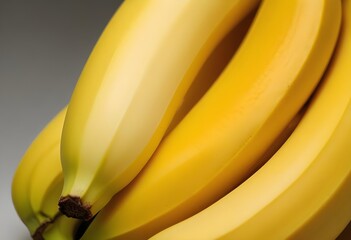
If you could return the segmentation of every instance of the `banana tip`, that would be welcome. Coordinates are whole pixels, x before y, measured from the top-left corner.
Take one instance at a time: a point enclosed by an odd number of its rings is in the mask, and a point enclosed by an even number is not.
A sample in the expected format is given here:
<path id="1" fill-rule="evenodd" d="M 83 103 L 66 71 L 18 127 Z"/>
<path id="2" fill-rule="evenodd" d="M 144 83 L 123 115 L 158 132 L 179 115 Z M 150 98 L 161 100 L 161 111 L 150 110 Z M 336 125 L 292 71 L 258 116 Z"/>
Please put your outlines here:
<path id="1" fill-rule="evenodd" d="M 62 213 L 68 217 L 74 218 L 86 221 L 90 220 L 93 216 L 90 210 L 91 206 L 92 205 L 86 204 L 84 204 L 81 198 L 76 196 L 72 196 L 68 195 L 68 196 L 61 197 L 59 201 L 59 209 L 61 213 Z"/>

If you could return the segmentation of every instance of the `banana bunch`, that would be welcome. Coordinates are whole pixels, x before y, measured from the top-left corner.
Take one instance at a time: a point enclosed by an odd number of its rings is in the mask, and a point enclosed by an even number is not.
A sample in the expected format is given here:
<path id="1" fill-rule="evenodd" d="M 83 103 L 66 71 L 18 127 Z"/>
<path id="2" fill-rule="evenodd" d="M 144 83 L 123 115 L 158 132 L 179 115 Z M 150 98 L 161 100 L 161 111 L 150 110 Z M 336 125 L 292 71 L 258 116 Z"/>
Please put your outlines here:
<path id="1" fill-rule="evenodd" d="M 224 197 L 203 211 L 155 235 L 152 239 L 245 239 L 276 239 L 336 239 L 351 219 L 351 140 L 351 70 L 350 66 L 351 46 L 351 0 L 344 0 L 343 5 L 343 21 L 341 31 L 334 55 L 320 85 L 312 97 L 311 101 L 305 114 L 292 134 L 284 144 L 265 165 L 242 184 Z"/>
<path id="2" fill-rule="evenodd" d="M 63 186 L 63 178 L 60 157 L 60 146 L 61 134 L 66 113 L 67 108 L 64 108 L 40 133 L 29 147 L 23 157 L 14 175 L 12 189 L 12 197 L 15 208 L 19 216 L 28 229 L 34 240 L 49 239 L 73 239 L 78 232 L 81 221 L 68 218 L 59 212 L 57 205 Z"/>
<path id="3" fill-rule="evenodd" d="M 109 22 L 87 61 L 68 105 L 44 128 L 25 153 L 14 176 L 12 189 L 13 201 L 18 214 L 34 239 L 133 240 L 190 240 L 225 239 L 255 240 L 312 239 L 349 239 L 347 226 L 351 218 L 351 0 L 234 0 L 230 1 L 166 0 L 129 0 L 124 2 Z"/>
<path id="4" fill-rule="evenodd" d="M 170 226 L 193 215 L 216 201 L 242 182 L 267 159 L 263 158 L 267 150 L 302 107 L 310 96 L 321 77 L 333 51 L 339 31 L 341 10 L 340 3 L 333 1 L 283 1 L 267 0 L 262 3 L 250 28 L 238 51 L 212 86 L 183 119 L 163 140 L 146 166 L 132 183 L 123 191 L 115 196 L 110 202 L 97 216 L 82 239 L 145 239 Z M 305 50 L 296 52 L 300 48 Z"/>

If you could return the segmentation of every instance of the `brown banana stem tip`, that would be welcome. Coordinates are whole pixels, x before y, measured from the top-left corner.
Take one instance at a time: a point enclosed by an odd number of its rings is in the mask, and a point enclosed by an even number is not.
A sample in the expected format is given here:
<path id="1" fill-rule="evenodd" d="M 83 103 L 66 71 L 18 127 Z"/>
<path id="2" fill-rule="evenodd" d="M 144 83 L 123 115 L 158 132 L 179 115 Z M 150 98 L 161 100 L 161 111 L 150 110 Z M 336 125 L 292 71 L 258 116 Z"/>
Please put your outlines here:
<path id="1" fill-rule="evenodd" d="M 68 196 L 61 197 L 59 201 L 59 211 L 68 217 L 74 218 L 86 221 L 90 220 L 93 216 L 90 210 L 91 206 L 91 205 L 83 203 L 80 197 L 72 196 L 68 195 Z"/>

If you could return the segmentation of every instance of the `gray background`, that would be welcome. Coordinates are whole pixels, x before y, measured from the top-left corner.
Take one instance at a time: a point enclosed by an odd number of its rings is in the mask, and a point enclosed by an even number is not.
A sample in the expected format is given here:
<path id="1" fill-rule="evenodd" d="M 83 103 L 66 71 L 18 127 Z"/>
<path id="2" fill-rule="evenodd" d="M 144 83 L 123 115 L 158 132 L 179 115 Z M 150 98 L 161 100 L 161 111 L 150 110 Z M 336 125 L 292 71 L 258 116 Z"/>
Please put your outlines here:
<path id="1" fill-rule="evenodd" d="M 11 183 L 13 174 L 17 165 L 29 144 L 46 124 L 63 106 L 67 104 L 76 82 L 89 54 L 106 24 L 120 4 L 122 0 L 30 0 L 0 0 L 0 178 L 0 239 L 8 239 L 12 240 L 31 239 L 27 230 L 18 217 L 13 207 L 11 197 Z"/>

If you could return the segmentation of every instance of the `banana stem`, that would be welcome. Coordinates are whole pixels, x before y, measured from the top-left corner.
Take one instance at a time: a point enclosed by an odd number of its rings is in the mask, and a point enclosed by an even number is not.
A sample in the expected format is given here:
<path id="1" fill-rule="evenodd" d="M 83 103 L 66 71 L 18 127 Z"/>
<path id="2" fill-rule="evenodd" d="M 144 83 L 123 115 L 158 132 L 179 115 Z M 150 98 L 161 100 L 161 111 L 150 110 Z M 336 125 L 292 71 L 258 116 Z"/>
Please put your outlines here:
<path id="1" fill-rule="evenodd" d="M 36 230 L 32 236 L 33 240 L 44 240 L 43 234 L 47 228 L 49 226 L 54 223 L 57 219 L 59 217 L 63 214 L 59 212 L 53 217 L 53 218 L 49 220 L 42 223 Z"/>
<path id="2" fill-rule="evenodd" d="M 61 197 L 59 201 L 59 208 L 60 212 L 69 217 L 75 218 L 87 221 L 91 219 L 93 216 L 92 212 L 90 211 L 91 205 L 85 204 L 84 205 L 80 197 L 67 195 L 69 196 L 67 196 Z"/>

